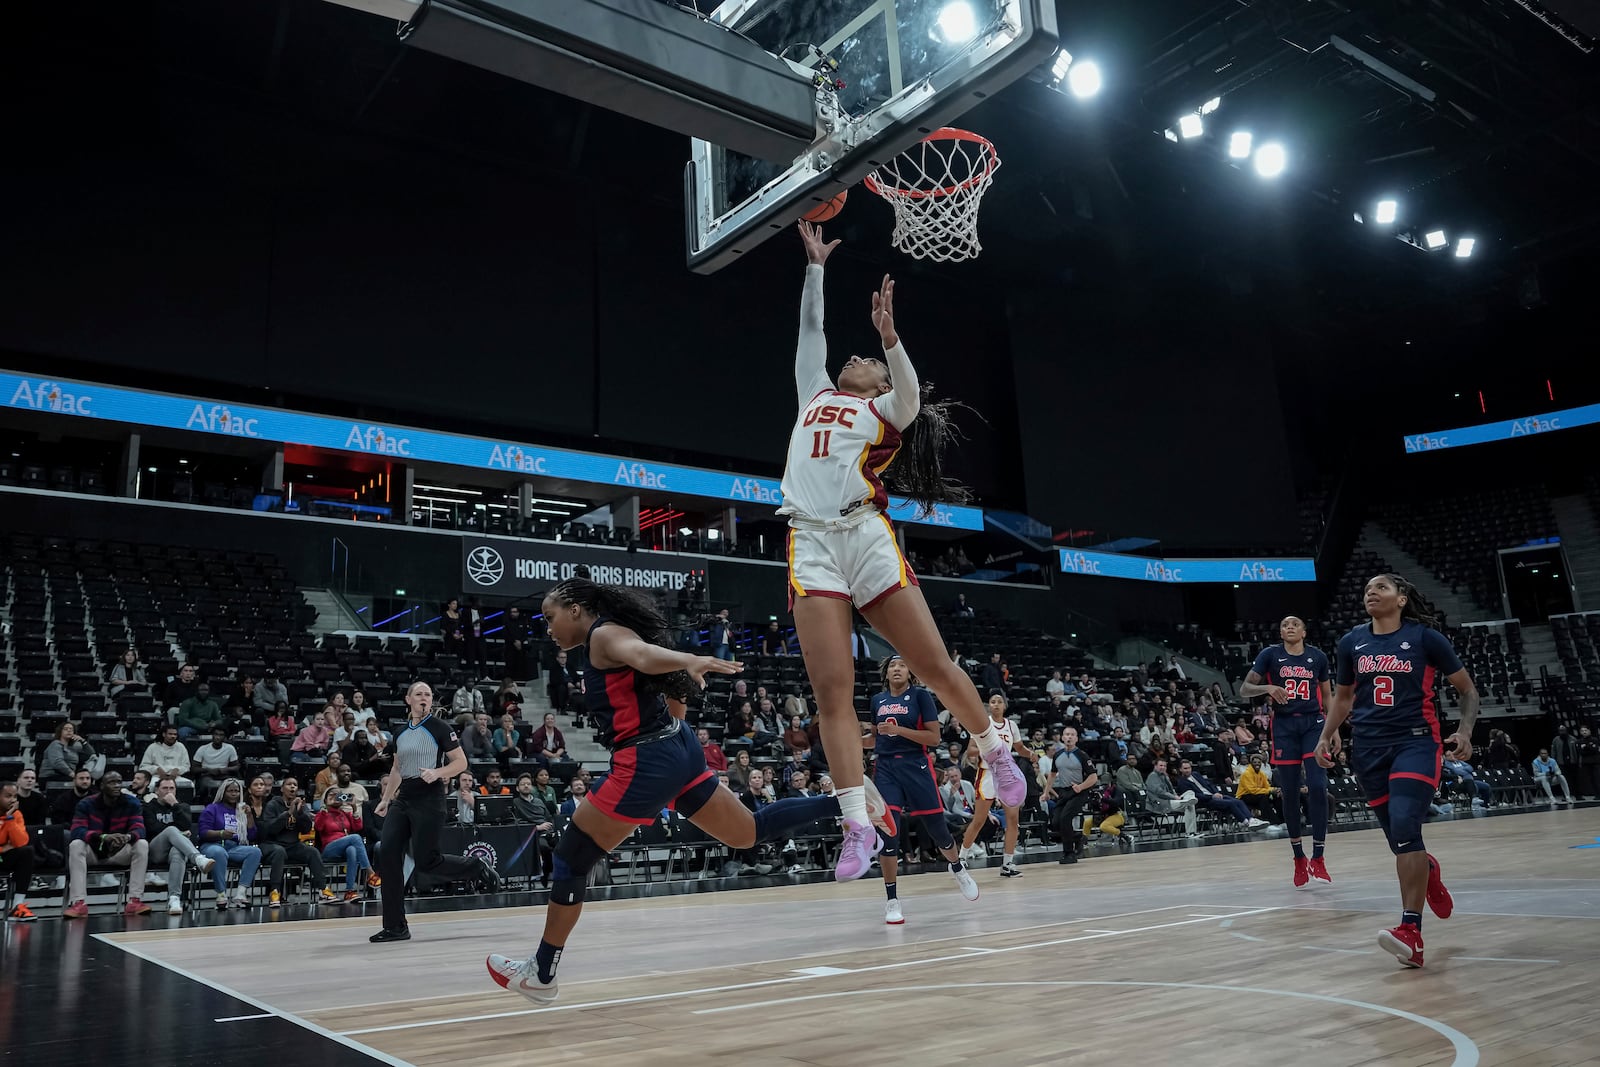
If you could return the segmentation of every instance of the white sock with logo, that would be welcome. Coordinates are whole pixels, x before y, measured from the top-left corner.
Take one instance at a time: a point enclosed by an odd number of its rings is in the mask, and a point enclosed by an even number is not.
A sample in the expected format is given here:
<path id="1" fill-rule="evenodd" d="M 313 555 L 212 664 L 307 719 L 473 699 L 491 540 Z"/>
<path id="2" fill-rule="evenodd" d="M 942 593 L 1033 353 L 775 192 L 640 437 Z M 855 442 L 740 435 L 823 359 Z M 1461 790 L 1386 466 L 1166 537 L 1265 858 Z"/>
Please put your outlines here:
<path id="1" fill-rule="evenodd" d="M 858 825 L 869 825 L 867 813 L 864 786 L 837 788 L 835 794 L 840 805 L 841 815 L 846 822 Z"/>
<path id="2" fill-rule="evenodd" d="M 973 735 L 978 744 L 980 753 L 985 756 L 1007 747 L 1005 743 L 991 723 L 987 724 L 982 732 Z"/>
<path id="3" fill-rule="evenodd" d="M 1008 866 L 1014 866 L 1014 853 L 1003 853 L 1003 865 Z"/>

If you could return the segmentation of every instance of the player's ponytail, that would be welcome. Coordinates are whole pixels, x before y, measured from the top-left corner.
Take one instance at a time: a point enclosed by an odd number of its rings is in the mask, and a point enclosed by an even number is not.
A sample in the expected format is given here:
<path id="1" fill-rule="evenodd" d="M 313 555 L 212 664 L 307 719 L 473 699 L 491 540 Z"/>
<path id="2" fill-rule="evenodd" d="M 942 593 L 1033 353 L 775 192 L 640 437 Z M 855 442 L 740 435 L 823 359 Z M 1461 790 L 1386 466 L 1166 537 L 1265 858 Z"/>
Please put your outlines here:
<path id="1" fill-rule="evenodd" d="M 548 592 L 545 596 L 564 606 L 575 605 L 598 617 L 604 617 L 633 631 L 642 641 L 662 647 L 671 648 L 668 623 L 653 603 L 642 594 L 624 588 L 601 585 L 583 577 L 575 577 L 562 582 Z M 687 673 L 680 670 L 663 675 L 644 676 L 650 681 L 646 689 L 686 703 L 698 690 Z"/>
<path id="2" fill-rule="evenodd" d="M 1390 573 L 1385 575 L 1395 586 L 1398 593 L 1406 598 L 1406 602 L 1401 609 L 1401 617 L 1418 622 L 1425 626 L 1436 629 L 1442 629 L 1442 616 L 1426 597 L 1411 583 L 1397 574 Z"/>
<path id="3" fill-rule="evenodd" d="M 947 476 L 944 467 L 944 453 L 948 443 L 965 439 L 965 435 L 951 417 L 956 409 L 974 410 L 959 401 L 933 398 L 933 382 L 924 382 L 921 387 L 921 405 L 919 414 L 903 432 L 900 456 L 886 475 L 886 486 L 891 492 L 916 504 L 918 517 L 925 517 L 933 513 L 937 504 L 967 504 L 973 499 L 972 489 Z"/>

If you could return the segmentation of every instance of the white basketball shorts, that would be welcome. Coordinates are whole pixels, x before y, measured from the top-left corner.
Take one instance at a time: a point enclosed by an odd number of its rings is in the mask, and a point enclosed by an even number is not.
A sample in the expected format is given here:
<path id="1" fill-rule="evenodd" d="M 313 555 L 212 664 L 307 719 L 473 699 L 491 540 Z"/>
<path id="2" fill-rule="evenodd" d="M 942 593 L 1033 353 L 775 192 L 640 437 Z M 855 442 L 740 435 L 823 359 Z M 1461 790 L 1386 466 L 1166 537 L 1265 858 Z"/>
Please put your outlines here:
<path id="1" fill-rule="evenodd" d="M 792 612 L 796 598 L 818 596 L 852 601 L 860 610 L 868 610 L 899 589 L 920 584 L 900 550 L 892 524 L 880 511 L 863 507 L 860 519 L 853 515 L 842 521 L 824 524 L 793 519 L 789 534 L 788 553 L 789 606 Z"/>

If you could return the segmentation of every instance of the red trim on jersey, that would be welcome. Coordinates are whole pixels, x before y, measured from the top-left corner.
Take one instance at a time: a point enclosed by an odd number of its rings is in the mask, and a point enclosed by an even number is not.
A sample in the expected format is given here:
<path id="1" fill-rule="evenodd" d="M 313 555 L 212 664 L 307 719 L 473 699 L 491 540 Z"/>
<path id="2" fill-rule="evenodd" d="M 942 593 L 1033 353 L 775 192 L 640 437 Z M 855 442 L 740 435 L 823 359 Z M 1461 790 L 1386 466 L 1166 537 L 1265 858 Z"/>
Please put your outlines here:
<path id="1" fill-rule="evenodd" d="M 625 795 L 634 778 L 638 760 L 638 747 L 628 747 L 614 754 L 610 773 L 600 786 L 587 794 L 587 801 L 610 818 L 635 825 L 648 825 L 655 821 L 655 815 L 645 818 L 632 817 L 619 814 L 615 808 Z"/>
<path id="2" fill-rule="evenodd" d="M 605 683 L 606 699 L 612 711 L 612 735 L 614 741 L 622 741 L 637 735 L 641 726 L 641 714 L 635 685 L 637 678 L 631 667 L 606 674 Z"/>
<path id="3" fill-rule="evenodd" d="M 881 432 L 877 440 L 864 452 L 860 467 L 860 473 L 873 492 L 870 503 L 881 510 L 888 506 L 888 495 L 880 476 L 893 461 L 899 450 L 902 440 L 902 433 L 888 422 L 877 410 L 873 401 L 868 400 L 867 408 L 880 423 Z"/>
<path id="4" fill-rule="evenodd" d="M 1433 740 L 1438 744 L 1441 740 L 1441 726 L 1437 711 L 1435 688 L 1436 669 L 1431 664 L 1424 667 L 1421 683 L 1423 691 L 1422 702 L 1422 713 L 1431 730 Z"/>
<path id="5" fill-rule="evenodd" d="M 892 586 L 869 601 L 859 609 L 863 612 L 869 611 L 877 606 L 893 594 L 905 588 L 920 586 L 920 582 L 915 574 L 907 568 L 906 572 L 908 580 L 905 584 L 898 583 Z"/>
<path id="6" fill-rule="evenodd" d="M 669 802 L 668 807 L 676 810 L 676 802 L 687 792 L 713 776 L 714 772 L 708 769 L 695 778 L 680 790 L 679 794 Z"/>
<path id="7" fill-rule="evenodd" d="M 1439 784 L 1439 777 L 1437 773 L 1432 777 L 1414 772 L 1393 772 L 1389 777 L 1390 781 L 1392 782 L 1398 779 L 1408 779 L 1421 781 L 1427 783 L 1436 789 Z"/>

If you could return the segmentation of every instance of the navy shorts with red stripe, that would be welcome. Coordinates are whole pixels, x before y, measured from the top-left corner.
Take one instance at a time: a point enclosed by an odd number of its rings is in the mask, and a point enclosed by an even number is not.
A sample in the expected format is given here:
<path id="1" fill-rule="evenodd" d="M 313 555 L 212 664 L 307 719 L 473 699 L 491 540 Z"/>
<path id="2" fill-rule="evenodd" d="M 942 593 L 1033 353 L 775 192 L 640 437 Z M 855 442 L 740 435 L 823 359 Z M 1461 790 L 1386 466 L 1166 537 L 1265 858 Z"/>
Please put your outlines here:
<path id="1" fill-rule="evenodd" d="M 706 766 L 703 751 L 690 731 L 680 726 L 672 736 L 651 743 L 626 747 L 613 752 L 609 773 L 601 784 L 589 792 L 587 800 L 603 813 L 621 821 L 642 825 L 654 823 L 664 808 L 672 807 L 687 794 L 693 794 L 697 803 L 685 806 L 698 810 L 705 800 L 701 794 L 716 788 L 715 776 Z"/>
<path id="2" fill-rule="evenodd" d="M 1273 716 L 1270 727 L 1271 764 L 1275 766 L 1292 766 L 1312 757 L 1325 722 L 1324 715 Z"/>
<path id="3" fill-rule="evenodd" d="M 1439 784 L 1443 745 L 1429 733 L 1390 741 L 1372 742 L 1358 738 L 1352 744 L 1350 762 L 1369 807 L 1387 802 L 1393 780 L 1416 781 L 1436 790 Z"/>
<path id="4" fill-rule="evenodd" d="M 874 781 L 887 806 L 904 814 L 916 816 L 942 813 L 943 807 L 934 776 L 931 756 L 887 756 L 876 759 Z"/>

